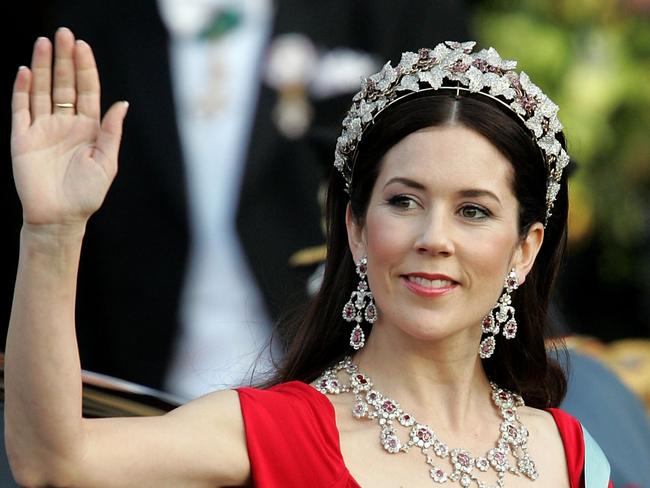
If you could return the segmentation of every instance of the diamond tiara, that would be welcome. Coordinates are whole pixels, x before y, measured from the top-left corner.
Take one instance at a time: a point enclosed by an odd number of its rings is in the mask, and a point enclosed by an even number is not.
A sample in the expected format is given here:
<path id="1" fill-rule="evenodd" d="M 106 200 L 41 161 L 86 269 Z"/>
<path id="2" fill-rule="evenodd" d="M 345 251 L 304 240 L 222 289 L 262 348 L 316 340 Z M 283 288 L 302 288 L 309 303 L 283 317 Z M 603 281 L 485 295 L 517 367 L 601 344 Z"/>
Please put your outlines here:
<path id="1" fill-rule="evenodd" d="M 526 73 L 514 71 L 517 63 L 511 60 L 503 60 L 495 49 L 490 48 L 472 52 L 476 43 L 472 41 L 463 43 L 447 41 L 431 49 L 424 48 L 416 52 L 404 52 L 398 65 L 393 68 L 390 62 L 386 63 L 380 72 L 362 80 L 361 89 L 353 98 L 353 103 L 342 123 L 343 129 L 337 140 L 334 165 L 343 174 L 346 192 L 350 195 L 357 148 L 364 132 L 381 112 L 396 102 L 414 94 L 427 91 L 452 90 L 480 94 L 495 100 L 512 111 L 529 130 L 545 161 L 547 168 L 546 212 L 545 227 L 548 221 L 559 190 L 563 169 L 569 164 L 569 157 L 557 137 L 563 127 L 557 117 L 558 107 L 531 81 Z"/>

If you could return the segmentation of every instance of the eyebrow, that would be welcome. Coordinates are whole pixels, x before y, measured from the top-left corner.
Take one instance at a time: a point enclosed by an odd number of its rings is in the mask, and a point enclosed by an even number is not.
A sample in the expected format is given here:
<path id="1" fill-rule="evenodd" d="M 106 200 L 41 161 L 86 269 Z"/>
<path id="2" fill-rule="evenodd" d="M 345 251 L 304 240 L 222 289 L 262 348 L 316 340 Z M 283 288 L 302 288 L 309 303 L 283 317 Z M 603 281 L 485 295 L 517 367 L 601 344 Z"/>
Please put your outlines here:
<path id="1" fill-rule="evenodd" d="M 501 202 L 497 195 L 488 190 L 482 189 L 463 189 L 458 192 L 459 196 L 475 198 L 480 197 L 487 197 L 493 199 L 501 206 Z M 384 188 L 393 183 L 400 183 L 418 190 L 424 190 L 426 189 L 424 185 L 411 179 L 403 177 L 394 177 L 387 181 Z"/>
<path id="2" fill-rule="evenodd" d="M 425 189 L 424 185 L 416 181 L 403 177 L 394 177 L 387 181 L 383 188 L 385 188 L 389 185 L 393 183 L 401 183 L 405 185 L 416 189 L 423 190 Z"/>
<path id="3" fill-rule="evenodd" d="M 464 197 L 469 197 L 473 198 L 480 197 L 487 197 L 492 199 L 496 201 L 501 206 L 501 200 L 492 192 L 487 190 L 479 189 L 465 189 L 467 190 L 460 190 L 459 194 Z"/>

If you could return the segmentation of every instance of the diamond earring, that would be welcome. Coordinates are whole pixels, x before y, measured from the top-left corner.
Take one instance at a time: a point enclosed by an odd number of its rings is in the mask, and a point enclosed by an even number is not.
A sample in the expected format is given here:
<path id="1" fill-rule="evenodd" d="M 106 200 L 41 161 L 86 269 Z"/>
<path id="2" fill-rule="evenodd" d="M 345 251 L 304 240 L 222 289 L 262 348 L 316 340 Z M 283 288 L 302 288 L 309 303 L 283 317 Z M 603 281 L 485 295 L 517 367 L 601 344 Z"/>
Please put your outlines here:
<path id="1" fill-rule="evenodd" d="M 350 337 L 350 346 L 357 351 L 365 345 L 365 335 L 360 325 L 364 317 L 367 322 L 371 324 L 375 322 L 377 318 L 377 311 L 371 291 L 370 291 L 366 280 L 367 270 L 367 257 L 363 257 L 356 265 L 356 272 L 360 279 L 356 290 L 352 292 L 350 299 L 345 305 L 342 312 L 343 319 L 349 322 L 356 322 Z M 368 303 L 365 302 L 368 298 Z"/>
<path id="2" fill-rule="evenodd" d="M 511 293 L 519 287 L 518 278 L 514 267 L 505 279 L 503 292 L 494 308 L 482 319 L 482 332 L 489 335 L 482 340 L 479 347 L 479 356 L 483 359 L 489 358 L 493 355 L 496 343 L 495 337 L 501 330 L 503 335 L 507 339 L 513 339 L 517 331 L 517 323 L 515 317 L 515 310 L 512 304 Z"/>

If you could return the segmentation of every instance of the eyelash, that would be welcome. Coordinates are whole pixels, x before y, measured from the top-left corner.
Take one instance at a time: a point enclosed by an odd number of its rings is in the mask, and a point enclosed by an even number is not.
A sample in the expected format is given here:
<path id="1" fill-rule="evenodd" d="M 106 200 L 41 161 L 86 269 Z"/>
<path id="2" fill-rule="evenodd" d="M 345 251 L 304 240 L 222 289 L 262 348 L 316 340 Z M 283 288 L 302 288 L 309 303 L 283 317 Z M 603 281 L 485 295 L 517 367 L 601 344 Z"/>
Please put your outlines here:
<path id="1" fill-rule="evenodd" d="M 401 208 L 407 210 L 409 208 L 401 204 L 406 203 L 408 203 L 413 202 L 411 203 L 416 203 L 414 199 L 413 198 L 406 195 L 397 195 L 388 199 L 387 201 L 389 205 Z"/>
<path id="2" fill-rule="evenodd" d="M 466 204 L 468 205 L 463 205 L 460 209 L 461 214 L 464 210 L 468 209 L 472 210 L 476 210 L 484 214 L 483 216 L 479 217 L 466 217 L 471 219 L 472 220 L 482 220 L 487 218 L 491 216 L 491 213 L 485 208 L 477 205 L 471 204 Z"/>
<path id="3" fill-rule="evenodd" d="M 413 198 L 406 195 L 397 195 L 388 199 L 387 203 L 392 206 L 398 207 L 405 210 L 409 210 L 408 206 L 405 206 L 404 203 L 417 203 Z M 464 204 L 460 209 L 461 217 L 463 211 L 468 209 L 473 210 L 480 212 L 485 215 L 478 217 L 464 217 L 473 220 L 482 220 L 491 216 L 491 212 L 487 209 L 481 206 L 473 204 Z"/>

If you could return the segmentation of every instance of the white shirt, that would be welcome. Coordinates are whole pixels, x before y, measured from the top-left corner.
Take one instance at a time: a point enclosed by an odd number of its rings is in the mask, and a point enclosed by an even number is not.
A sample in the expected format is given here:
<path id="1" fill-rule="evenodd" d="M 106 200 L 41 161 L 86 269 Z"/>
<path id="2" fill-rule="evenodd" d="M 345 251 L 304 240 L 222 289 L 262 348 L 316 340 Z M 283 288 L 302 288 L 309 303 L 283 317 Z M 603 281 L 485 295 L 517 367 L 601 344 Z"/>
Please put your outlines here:
<path id="1" fill-rule="evenodd" d="M 247 383 L 256 360 L 263 370 L 269 367 L 269 340 L 272 328 L 260 293 L 248 267 L 236 233 L 235 215 L 261 78 L 260 67 L 271 26 L 271 6 L 269 0 L 246 0 L 231 3 L 244 14 L 239 25 L 216 40 L 198 40 L 195 35 L 215 7 L 227 3 L 219 0 L 158 0 L 162 15 L 171 32 L 170 55 L 175 107 L 186 171 L 190 214 L 191 244 L 188 270 L 182 296 L 180 315 L 182 328 L 175 345 L 175 352 L 166 382 L 167 390 L 188 400 L 214 390 Z"/>

